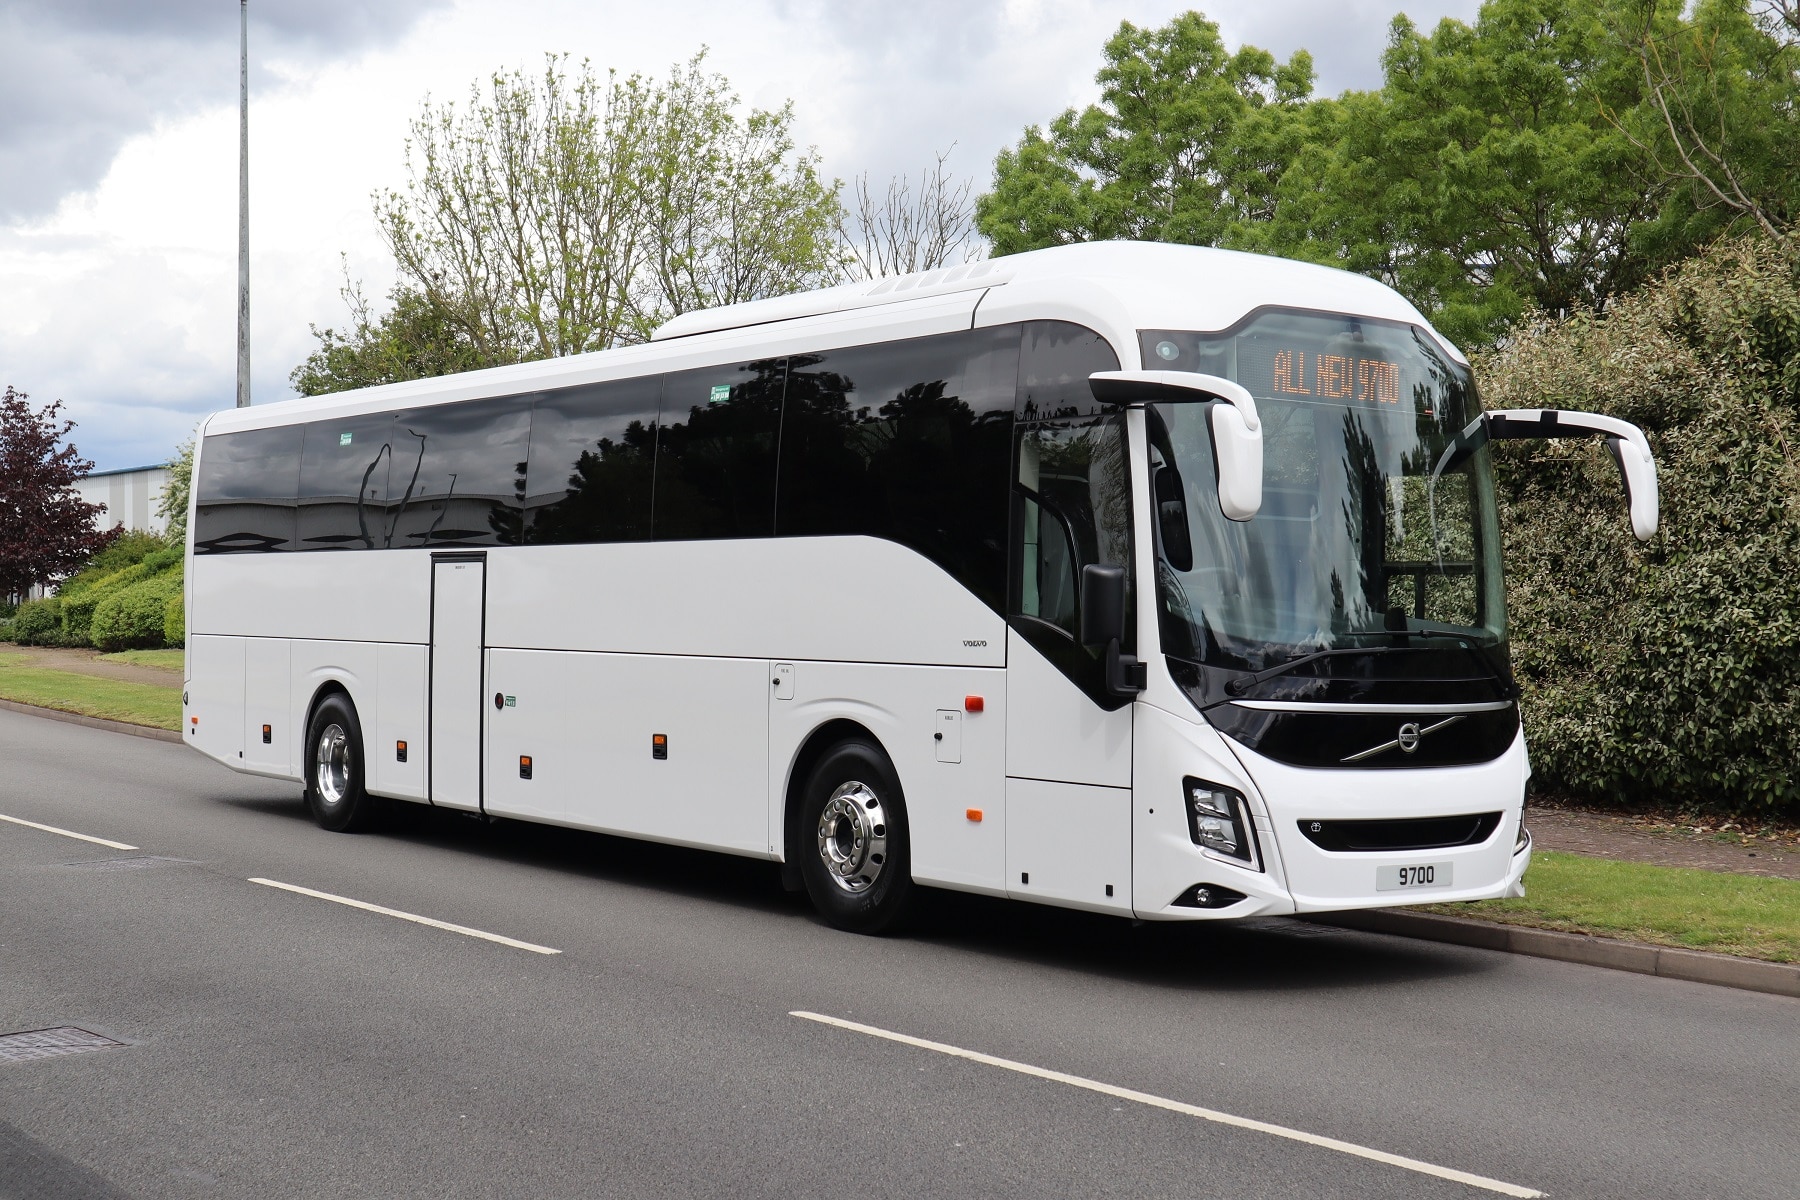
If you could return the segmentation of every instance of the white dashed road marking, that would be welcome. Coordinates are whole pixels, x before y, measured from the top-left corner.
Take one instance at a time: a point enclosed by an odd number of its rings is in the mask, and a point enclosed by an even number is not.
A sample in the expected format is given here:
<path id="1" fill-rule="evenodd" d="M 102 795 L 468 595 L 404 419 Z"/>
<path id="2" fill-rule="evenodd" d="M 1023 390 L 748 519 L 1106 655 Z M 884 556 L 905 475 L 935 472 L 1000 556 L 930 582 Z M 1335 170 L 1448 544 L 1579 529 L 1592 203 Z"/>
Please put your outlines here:
<path id="1" fill-rule="evenodd" d="M 1541 1191 L 1275 1124 L 1242 1117 L 1019 1062 L 812 1012 L 792 1011 L 791 1016 L 1055 1082 L 1237 1128 L 1249 1130 L 1351 1155 L 1513 1197 L 1536 1198 L 1545 1196 Z"/>
<path id="2" fill-rule="evenodd" d="M 250 878 L 249 882 L 347 906 L 544 955 L 561 954 L 560 950 L 488 932 L 317 890 L 264 878 Z"/>
<path id="3" fill-rule="evenodd" d="M 75 832 L 49 825 L 0 814 L 0 820 L 73 839 L 123 851 L 137 850 L 139 847 L 120 842 Z"/>

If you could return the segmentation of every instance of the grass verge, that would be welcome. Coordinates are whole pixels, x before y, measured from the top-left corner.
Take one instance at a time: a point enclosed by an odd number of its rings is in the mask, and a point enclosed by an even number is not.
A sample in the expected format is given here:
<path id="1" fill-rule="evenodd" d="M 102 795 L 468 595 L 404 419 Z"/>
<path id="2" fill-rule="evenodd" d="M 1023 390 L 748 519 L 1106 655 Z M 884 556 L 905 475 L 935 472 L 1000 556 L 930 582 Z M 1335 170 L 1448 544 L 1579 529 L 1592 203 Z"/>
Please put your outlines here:
<path id="1" fill-rule="evenodd" d="M 1424 911 L 1781 962 L 1800 962 L 1800 881 L 1620 861 L 1559 852 L 1539 851 L 1526 875 L 1527 897 L 1467 904 L 1419 906 Z"/>
<path id="2" fill-rule="evenodd" d="M 0 653 L 0 699 L 175 731 L 180 729 L 181 693 L 178 677 L 167 687 L 99 678 L 30 665 L 23 655 Z"/>
<path id="3" fill-rule="evenodd" d="M 179 672 L 184 671 L 184 650 L 178 649 L 130 650 L 100 655 L 101 661 L 120 662 L 135 665 L 147 666 Z"/>

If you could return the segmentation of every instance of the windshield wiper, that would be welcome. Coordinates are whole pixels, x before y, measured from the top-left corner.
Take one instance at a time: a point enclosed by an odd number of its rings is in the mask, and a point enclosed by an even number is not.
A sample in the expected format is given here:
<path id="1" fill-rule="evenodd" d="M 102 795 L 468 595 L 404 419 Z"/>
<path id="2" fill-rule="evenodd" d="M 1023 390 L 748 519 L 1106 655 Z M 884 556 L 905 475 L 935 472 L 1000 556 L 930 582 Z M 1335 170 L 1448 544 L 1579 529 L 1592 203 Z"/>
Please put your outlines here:
<path id="1" fill-rule="evenodd" d="M 1231 695 L 1241 695 L 1261 683 L 1290 672 L 1300 667 L 1325 658 L 1350 655 L 1383 655 L 1409 647 L 1373 646 L 1328 649 L 1311 653 L 1249 675 L 1236 677 L 1226 683 L 1225 690 Z"/>

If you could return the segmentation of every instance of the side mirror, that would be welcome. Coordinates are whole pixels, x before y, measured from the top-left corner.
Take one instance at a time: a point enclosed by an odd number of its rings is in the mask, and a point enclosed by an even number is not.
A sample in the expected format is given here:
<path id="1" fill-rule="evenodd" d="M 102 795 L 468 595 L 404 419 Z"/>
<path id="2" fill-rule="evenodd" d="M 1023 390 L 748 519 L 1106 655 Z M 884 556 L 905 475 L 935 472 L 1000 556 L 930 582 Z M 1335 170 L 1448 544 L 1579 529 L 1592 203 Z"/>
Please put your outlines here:
<path id="1" fill-rule="evenodd" d="M 1122 653 L 1121 644 L 1125 627 L 1126 573 L 1123 567 L 1111 564 L 1088 564 L 1082 568 L 1080 596 L 1080 640 L 1086 646 L 1105 646 L 1103 665 L 1105 687 L 1111 695 L 1126 696 L 1142 693 L 1147 685 L 1147 669 L 1135 656 Z"/>
<path id="2" fill-rule="evenodd" d="M 1639 541 L 1647 541 L 1655 534 L 1659 523 L 1659 489 L 1654 459 L 1643 430 L 1631 423 L 1603 415 L 1567 410 L 1502 410 L 1485 413 L 1458 440 L 1458 444 L 1478 445 L 1481 434 L 1492 439 L 1539 439 L 1602 435 L 1620 471 L 1627 496 L 1632 531 Z"/>
<path id="3" fill-rule="evenodd" d="M 1098 401 L 1109 404 L 1175 403 L 1214 402 L 1209 415 L 1218 484 L 1218 496 L 1222 514 L 1232 521 L 1249 521 L 1259 510 L 1262 496 L 1263 452 L 1260 420 L 1253 396 L 1241 385 L 1221 377 L 1197 373 L 1159 370 L 1098 372 L 1090 375 L 1090 388 Z"/>
<path id="4" fill-rule="evenodd" d="M 1153 480 L 1153 495 L 1159 536 L 1164 557 L 1175 570 L 1184 573 L 1193 569 L 1193 553 L 1182 479 L 1174 466 L 1164 466 L 1156 470 Z"/>
<path id="5" fill-rule="evenodd" d="M 1103 646 L 1110 642 L 1118 642 L 1123 638 L 1125 625 L 1126 578 L 1123 566 L 1095 563 L 1084 566 L 1081 573 L 1079 626 L 1081 644 L 1088 646 Z"/>

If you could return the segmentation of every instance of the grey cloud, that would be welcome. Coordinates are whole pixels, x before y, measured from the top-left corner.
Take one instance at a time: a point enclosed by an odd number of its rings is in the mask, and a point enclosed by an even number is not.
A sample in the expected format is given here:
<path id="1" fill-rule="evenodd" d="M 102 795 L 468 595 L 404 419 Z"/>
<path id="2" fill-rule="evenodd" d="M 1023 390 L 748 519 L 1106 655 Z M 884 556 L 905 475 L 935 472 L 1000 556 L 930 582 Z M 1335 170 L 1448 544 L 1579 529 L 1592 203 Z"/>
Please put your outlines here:
<path id="1" fill-rule="evenodd" d="M 0 221 L 13 222 L 49 212 L 63 195 L 97 184 L 125 139 L 152 127 L 157 120 L 230 100 L 237 86 L 238 11 L 226 0 L 0 0 L 0 185 Z M 378 5 L 347 0 L 254 0 L 251 6 L 252 88 L 262 61 L 331 58 L 359 51 L 397 38 L 423 14 L 449 0 L 386 0 Z"/>

